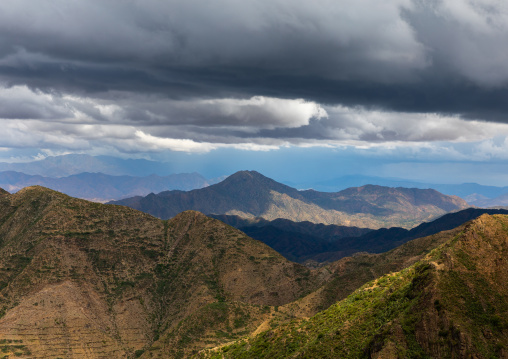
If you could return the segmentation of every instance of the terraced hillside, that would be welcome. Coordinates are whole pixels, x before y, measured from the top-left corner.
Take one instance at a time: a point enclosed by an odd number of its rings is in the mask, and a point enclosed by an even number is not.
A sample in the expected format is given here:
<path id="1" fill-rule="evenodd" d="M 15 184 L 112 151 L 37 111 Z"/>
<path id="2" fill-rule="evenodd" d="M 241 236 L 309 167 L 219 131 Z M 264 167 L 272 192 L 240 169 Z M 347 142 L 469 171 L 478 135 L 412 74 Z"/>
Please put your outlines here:
<path id="1" fill-rule="evenodd" d="M 216 345 L 255 329 L 255 323 L 264 315 L 265 307 L 286 304 L 315 289 L 323 280 L 318 273 L 288 261 L 267 246 L 220 222 L 193 211 L 183 213 L 168 221 L 163 221 L 146 214 L 124 207 L 98 204 L 76 199 L 41 187 L 30 187 L 11 195 L 4 191 L 0 195 L 0 344 L 2 353 L 43 358 L 71 357 L 76 358 L 122 357 L 138 355 L 164 338 L 168 344 L 179 330 L 181 321 L 189 320 L 198 313 L 219 313 L 230 316 L 235 324 L 231 327 L 214 327 L 199 336 L 199 348 Z M 169 347 L 161 342 L 165 355 L 171 357 L 192 351 L 193 346 L 183 337 Z"/>

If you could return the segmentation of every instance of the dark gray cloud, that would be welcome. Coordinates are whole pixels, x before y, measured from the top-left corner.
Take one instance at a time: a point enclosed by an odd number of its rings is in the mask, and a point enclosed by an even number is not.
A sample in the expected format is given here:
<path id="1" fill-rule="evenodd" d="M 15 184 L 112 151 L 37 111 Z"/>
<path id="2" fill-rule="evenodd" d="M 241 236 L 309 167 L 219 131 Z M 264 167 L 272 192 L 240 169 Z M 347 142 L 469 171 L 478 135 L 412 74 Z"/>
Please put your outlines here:
<path id="1" fill-rule="evenodd" d="M 234 72 L 252 69 L 299 75 L 324 75 L 328 78 L 373 78 L 394 81 L 386 75 L 406 76 L 405 71 L 424 67 L 426 63 L 422 45 L 415 41 L 410 27 L 399 15 L 401 9 L 410 3 L 406 0 L 393 0 L 382 5 L 374 1 L 363 3 L 344 1 L 339 6 L 329 1 L 308 2 L 300 0 L 246 1 L 241 3 L 225 0 L 206 3 L 199 1 L 146 1 L 142 3 L 135 1 L 41 1 L 36 3 L 25 1 L 2 1 L 1 32 L 5 64 L 16 67 L 23 65 L 34 68 L 58 64 L 69 70 L 80 67 L 91 68 L 95 65 L 122 65 L 128 68 L 138 68 L 148 72 L 161 73 L 188 69 L 192 73 L 209 71 L 221 75 L 216 69 Z"/>
<path id="2" fill-rule="evenodd" d="M 283 0 L 238 2 L 223 0 L 211 2 L 193 1 L 53 1 L 42 0 L 37 2 L 5 0 L 0 3 L 0 76 L 3 84 L 20 84 L 48 91 L 105 96 L 112 90 L 135 93 L 156 94 L 180 99 L 266 96 L 284 98 L 303 98 L 320 103 L 369 106 L 401 111 L 457 113 L 470 118 L 505 121 L 508 75 L 507 12 L 498 1 L 467 1 L 459 3 L 450 0 L 420 1 L 415 0 L 367 1 L 289 1 Z"/>

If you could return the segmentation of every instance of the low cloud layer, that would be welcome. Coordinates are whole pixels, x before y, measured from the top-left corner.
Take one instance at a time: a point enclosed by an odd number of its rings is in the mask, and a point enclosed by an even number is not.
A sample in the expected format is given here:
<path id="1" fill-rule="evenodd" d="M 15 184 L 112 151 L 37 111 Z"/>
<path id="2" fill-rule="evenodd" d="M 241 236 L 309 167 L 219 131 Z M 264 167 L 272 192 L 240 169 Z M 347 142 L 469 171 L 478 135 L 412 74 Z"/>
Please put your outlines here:
<path id="1" fill-rule="evenodd" d="M 436 113 L 416 113 L 388 111 L 338 105 L 322 105 L 301 99 L 281 99 L 258 96 L 247 99 L 211 99 L 165 100 L 151 96 L 136 96 L 136 101 L 127 100 L 119 94 L 117 100 L 44 93 L 40 91 L 33 91 L 25 87 L 0 88 L 0 97 L 7 104 L 0 109 L 3 126 L 3 135 L 0 139 L 0 148 L 39 148 L 63 152 L 67 151 L 84 152 L 96 151 L 122 153 L 138 153 L 160 152 L 165 150 L 194 153 L 204 153 L 221 148 L 232 148 L 241 150 L 264 151 L 290 146 L 310 147 L 315 146 L 339 148 L 345 146 L 364 148 L 388 149 L 396 147 L 398 152 L 403 147 L 423 152 L 428 156 L 433 153 L 461 160 L 472 159 L 505 158 L 505 151 L 508 135 L 508 125 L 502 123 L 467 120 L 457 116 L 447 116 Z M 459 146 L 469 146 L 467 152 Z"/>

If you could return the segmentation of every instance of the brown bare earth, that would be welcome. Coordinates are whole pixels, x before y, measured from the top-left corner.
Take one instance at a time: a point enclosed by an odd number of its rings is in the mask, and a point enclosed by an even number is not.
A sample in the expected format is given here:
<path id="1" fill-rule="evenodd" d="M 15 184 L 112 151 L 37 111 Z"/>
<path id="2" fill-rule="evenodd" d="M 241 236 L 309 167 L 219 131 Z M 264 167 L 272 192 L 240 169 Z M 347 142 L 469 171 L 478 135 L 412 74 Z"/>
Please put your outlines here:
<path id="1" fill-rule="evenodd" d="M 288 261 L 267 246 L 246 236 L 242 232 L 196 212 L 185 212 L 169 221 L 163 221 L 125 207 L 98 204 L 72 198 L 41 187 L 29 187 L 13 195 L 3 192 L 0 199 L 0 342 L 6 345 L 1 350 L 40 358 L 75 357 L 121 357 L 138 355 L 160 339 L 170 344 L 173 331 L 176 336 L 183 320 L 193 321 L 197 313 L 225 313 L 232 318 L 234 328 L 224 328 L 224 336 L 213 335 L 214 340 L 204 343 L 201 334 L 193 336 L 202 346 L 214 346 L 254 328 L 264 307 L 288 303 L 319 286 L 318 274 L 302 266 Z M 181 355 L 190 347 L 185 340 L 164 355 Z M 213 333 L 222 327 L 210 328 Z"/>

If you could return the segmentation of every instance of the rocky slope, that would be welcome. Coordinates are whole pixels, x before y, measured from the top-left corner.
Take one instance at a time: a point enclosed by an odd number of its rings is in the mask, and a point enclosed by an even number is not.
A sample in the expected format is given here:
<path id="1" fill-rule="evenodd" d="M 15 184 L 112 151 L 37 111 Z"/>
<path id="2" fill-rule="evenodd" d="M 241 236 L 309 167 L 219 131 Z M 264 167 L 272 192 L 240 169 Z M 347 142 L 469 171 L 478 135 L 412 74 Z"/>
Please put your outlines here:
<path id="1" fill-rule="evenodd" d="M 462 228 L 460 232 L 454 233 L 441 245 L 429 253 L 421 260 L 399 272 L 393 272 L 367 283 L 345 299 L 307 320 L 295 321 L 215 351 L 201 353 L 201 357 L 224 358 L 287 358 L 455 358 L 507 358 L 508 330 L 508 260 L 508 215 L 483 215 Z"/>
<path id="2" fill-rule="evenodd" d="M 416 239 L 386 253 L 378 254 L 359 253 L 351 257 L 344 258 L 318 270 L 318 279 L 324 280 L 323 284 L 316 290 L 292 302 L 279 306 L 247 307 L 237 301 L 234 306 L 211 304 L 212 308 L 207 308 L 192 315 L 180 323 L 178 329 L 170 335 L 166 336 L 147 350 L 142 358 L 149 358 L 151 353 L 167 358 L 173 346 L 192 346 L 195 350 L 203 346 L 203 336 L 209 341 L 218 335 L 233 341 L 234 337 L 229 334 L 235 323 L 246 322 L 242 336 L 256 334 L 292 321 L 298 321 L 313 316 L 337 302 L 345 298 L 367 282 L 389 273 L 399 271 L 412 265 L 425 257 L 431 250 L 444 243 L 464 230 L 465 225 L 451 230 L 438 233 L 431 236 Z M 212 328 L 218 329 L 214 333 Z M 192 351 L 186 353 L 192 355 Z"/>
<path id="3" fill-rule="evenodd" d="M 0 349 L 7 355 L 43 358 L 89 358 L 139 356 L 149 347 L 151 354 L 161 351 L 168 357 L 174 357 L 236 338 L 246 331 L 254 330 L 256 324 L 266 313 L 265 306 L 276 306 L 288 303 L 317 288 L 327 276 L 286 260 L 279 254 L 260 242 L 251 239 L 241 232 L 220 222 L 193 211 L 183 213 L 166 222 L 125 207 L 98 204 L 76 199 L 42 187 L 29 187 L 11 195 L 4 191 L 0 193 Z M 182 334 L 182 323 L 191 323 L 221 314 L 230 317 L 233 324 L 213 327 L 191 340 Z"/>
<path id="4" fill-rule="evenodd" d="M 241 171 L 214 185 L 201 189 L 186 192 L 180 191 L 171 191 L 152 194 L 145 197 L 134 197 L 112 203 L 125 205 L 162 218 L 170 218 L 182 211 L 191 209 L 210 214 L 219 214 L 238 215 L 242 217 L 261 217 L 271 221 L 280 217 L 294 221 L 308 221 L 316 223 L 333 224 L 368 228 L 397 227 L 411 228 L 424 221 L 428 221 L 449 212 L 469 207 L 467 203 L 458 197 L 444 195 L 434 190 L 426 189 L 391 188 L 371 185 L 349 189 L 335 193 L 316 192 L 312 190 L 300 191 L 272 180 L 254 171 Z"/>

